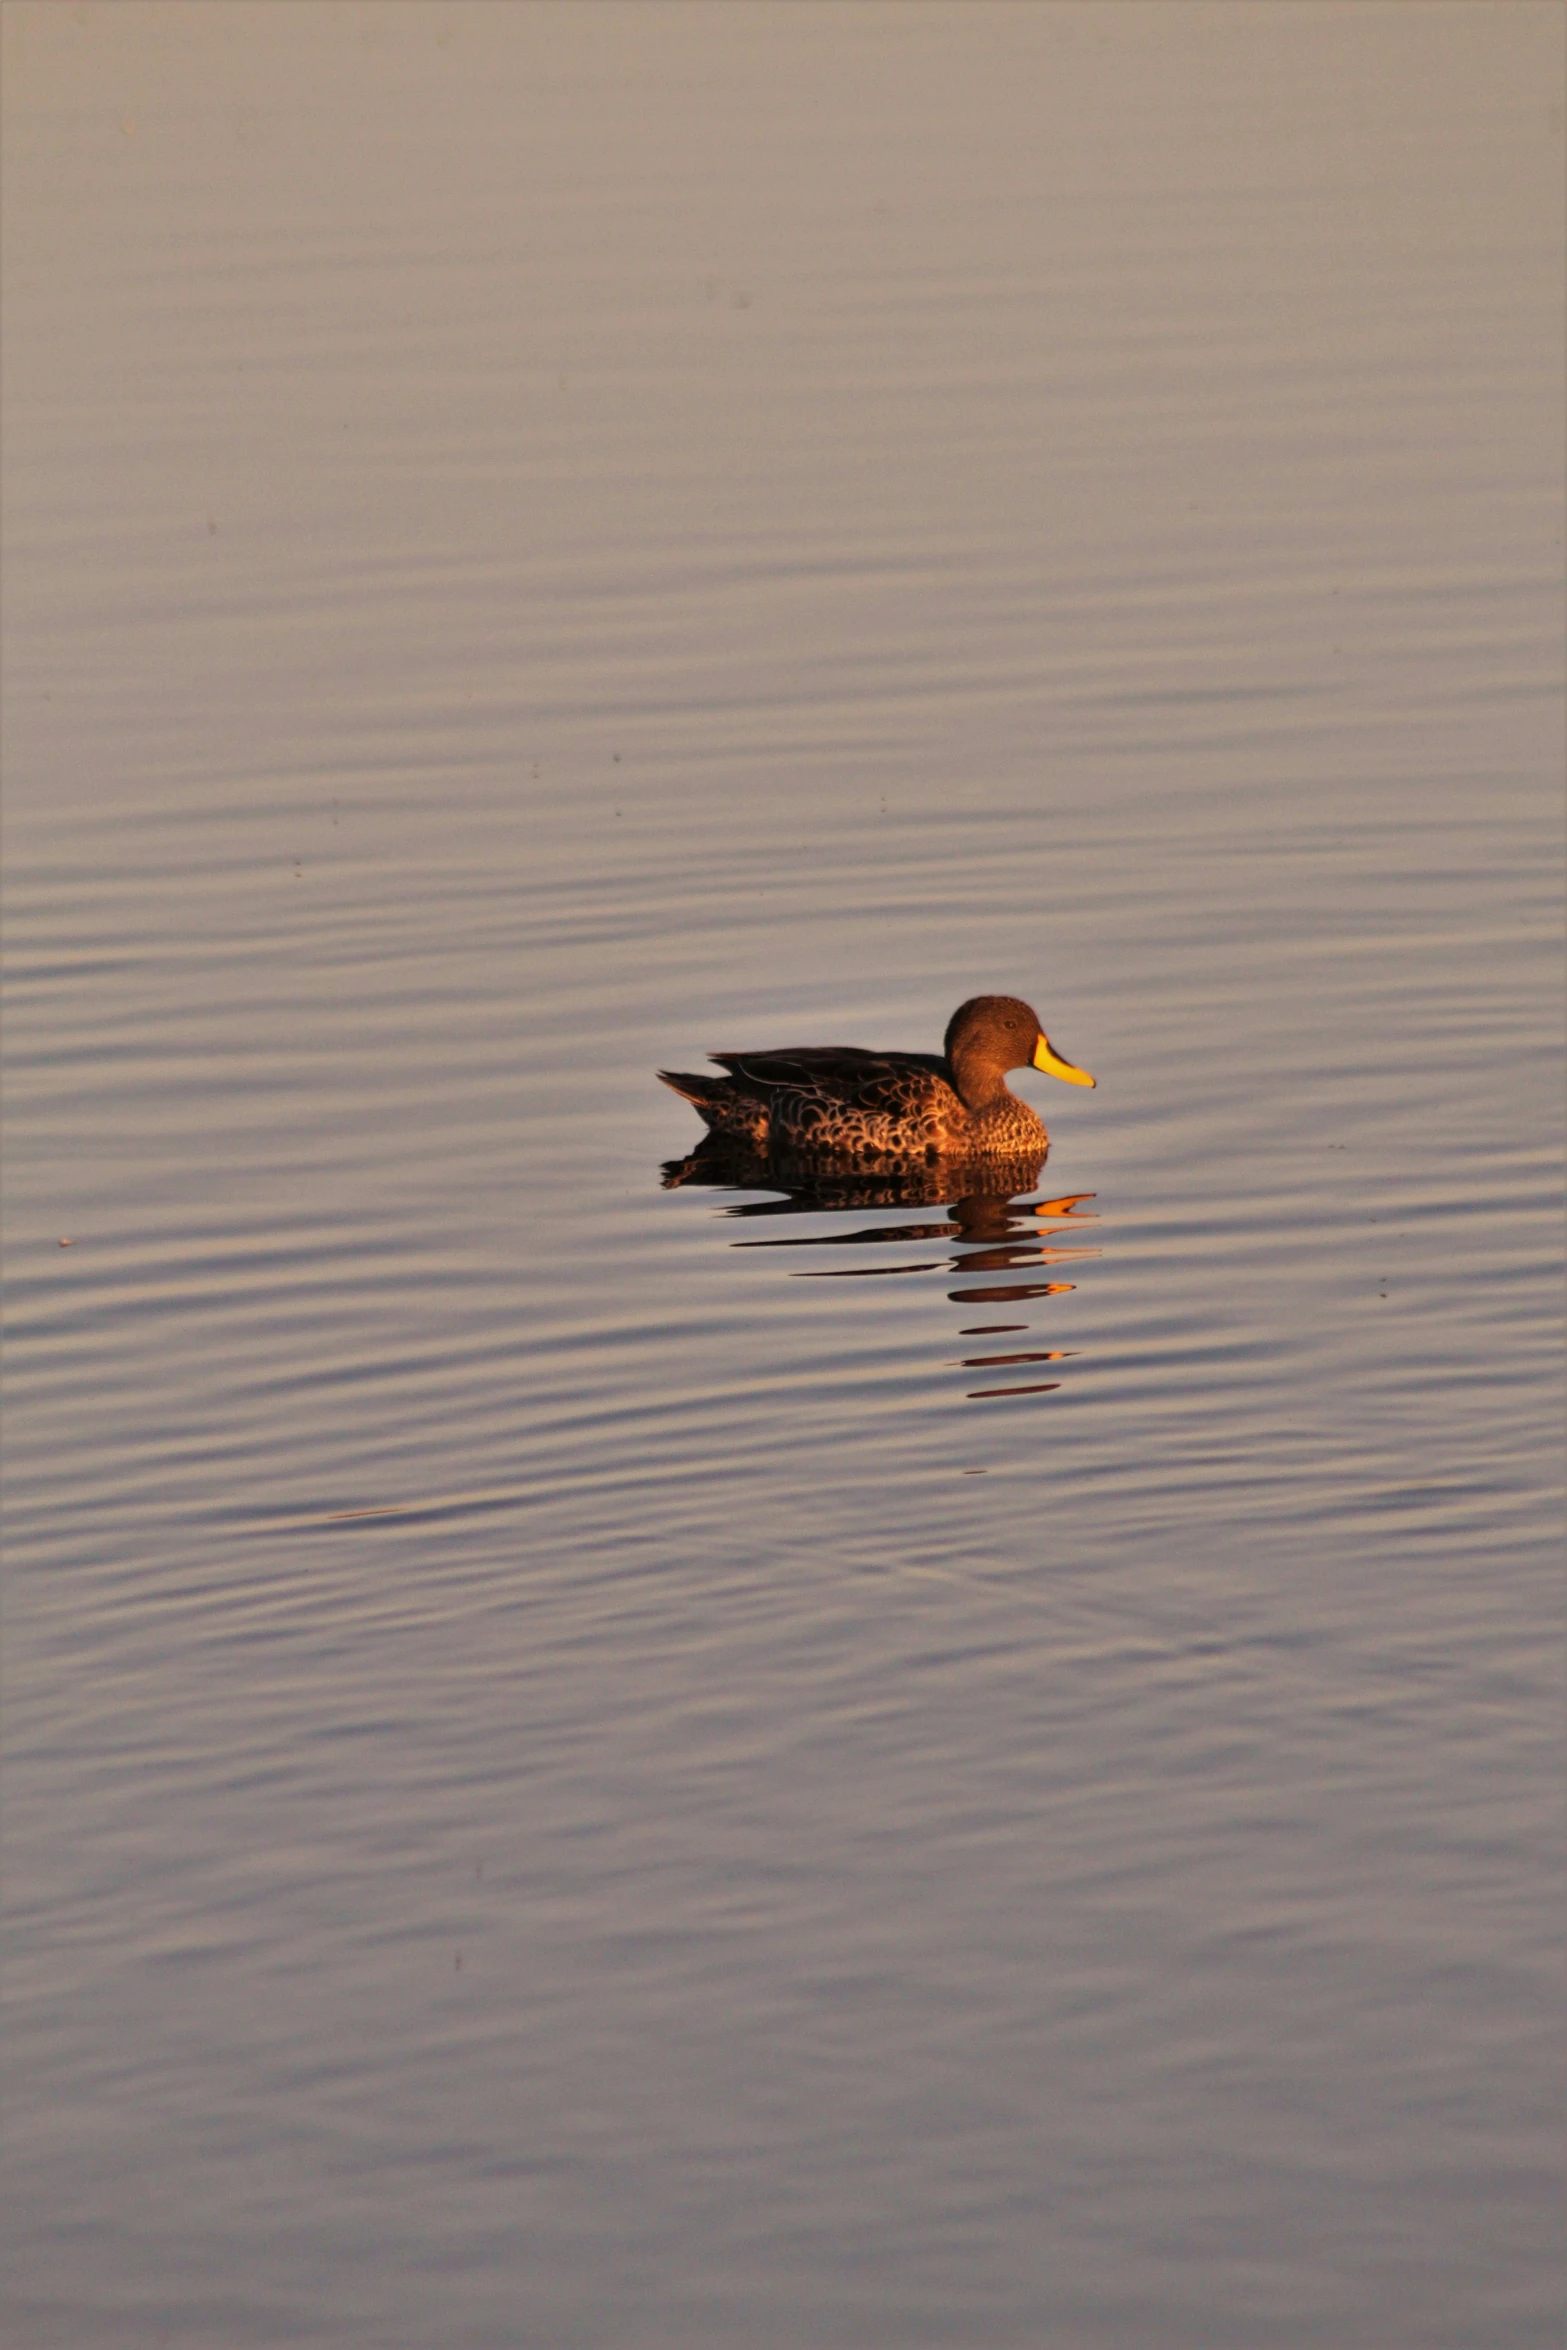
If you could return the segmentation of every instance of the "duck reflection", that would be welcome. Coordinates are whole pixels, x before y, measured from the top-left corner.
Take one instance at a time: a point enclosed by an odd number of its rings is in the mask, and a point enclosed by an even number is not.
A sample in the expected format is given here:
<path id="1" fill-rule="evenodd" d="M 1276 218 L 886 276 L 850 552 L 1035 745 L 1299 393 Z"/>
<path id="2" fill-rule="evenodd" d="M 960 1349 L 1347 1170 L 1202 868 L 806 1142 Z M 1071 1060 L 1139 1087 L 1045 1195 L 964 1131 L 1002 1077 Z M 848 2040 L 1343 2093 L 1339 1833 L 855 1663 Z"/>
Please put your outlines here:
<path id="1" fill-rule="evenodd" d="M 735 1239 L 736 1248 L 872 1249 L 952 1243 L 940 1252 L 884 1264 L 814 1265 L 793 1269 L 794 1278 L 843 1279 L 959 1274 L 964 1284 L 946 1292 L 955 1306 L 1017 1308 L 1075 1289 L 1075 1281 L 1038 1278 L 1058 1265 L 1098 1255 L 1099 1249 L 1076 1244 L 1081 1227 L 1096 1220 L 1087 1207 L 1091 1193 L 1035 1200 L 1047 1153 L 961 1165 L 926 1166 L 900 1175 L 814 1168 L 759 1157 L 712 1138 L 687 1157 L 663 1165 L 663 1188 L 705 1187 L 766 1196 L 729 1202 L 719 1211 L 726 1219 L 745 1220 L 942 1207 L 940 1218 L 907 1218 L 822 1232 Z M 948 1367 L 985 1372 L 1062 1362 L 1075 1350 L 1015 1349 L 950 1358 Z M 968 1400 L 995 1400 L 1054 1392 L 1061 1381 L 1052 1379 L 968 1389 Z M 967 1340 L 1027 1334 L 1030 1322 L 1011 1320 L 962 1325 L 956 1335 Z"/>

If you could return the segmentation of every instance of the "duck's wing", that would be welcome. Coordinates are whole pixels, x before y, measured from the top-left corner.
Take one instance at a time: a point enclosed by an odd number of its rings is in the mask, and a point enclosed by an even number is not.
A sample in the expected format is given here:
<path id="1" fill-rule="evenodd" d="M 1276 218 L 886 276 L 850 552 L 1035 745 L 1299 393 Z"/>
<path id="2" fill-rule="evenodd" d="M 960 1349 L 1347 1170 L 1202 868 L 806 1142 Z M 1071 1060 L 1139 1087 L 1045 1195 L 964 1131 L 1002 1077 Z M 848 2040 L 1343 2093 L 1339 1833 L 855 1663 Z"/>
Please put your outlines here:
<path id="1" fill-rule="evenodd" d="M 852 1047 L 812 1047 L 743 1052 L 718 1052 L 708 1056 L 742 1083 L 767 1091 L 778 1089 L 813 1091 L 843 1103 L 873 1103 L 885 1098 L 889 1088 L 901 1095 L 907 1090 L 910 1078 L 944 1077 L 946 1066 L 940 1056 L 908 1053 L 881 1053 Z"/>

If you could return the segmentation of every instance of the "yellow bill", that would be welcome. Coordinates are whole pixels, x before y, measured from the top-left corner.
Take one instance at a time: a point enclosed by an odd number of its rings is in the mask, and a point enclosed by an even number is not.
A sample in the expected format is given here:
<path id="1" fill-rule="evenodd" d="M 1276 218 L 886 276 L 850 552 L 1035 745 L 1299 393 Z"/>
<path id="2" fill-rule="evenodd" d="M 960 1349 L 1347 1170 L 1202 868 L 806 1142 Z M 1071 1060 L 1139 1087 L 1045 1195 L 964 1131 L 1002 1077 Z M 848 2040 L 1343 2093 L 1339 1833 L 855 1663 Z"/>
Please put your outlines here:
<path id="1" fill-rule="evenodd" d="M 1093 1088 L 1096 1082 L 1092 1075 L 1076 1067 L 1058 1055 L 1051 1046 L 1047 1037 L 1041 1032 L 1038 1037 L 1031 1065 L 1072 1084 Z"/>

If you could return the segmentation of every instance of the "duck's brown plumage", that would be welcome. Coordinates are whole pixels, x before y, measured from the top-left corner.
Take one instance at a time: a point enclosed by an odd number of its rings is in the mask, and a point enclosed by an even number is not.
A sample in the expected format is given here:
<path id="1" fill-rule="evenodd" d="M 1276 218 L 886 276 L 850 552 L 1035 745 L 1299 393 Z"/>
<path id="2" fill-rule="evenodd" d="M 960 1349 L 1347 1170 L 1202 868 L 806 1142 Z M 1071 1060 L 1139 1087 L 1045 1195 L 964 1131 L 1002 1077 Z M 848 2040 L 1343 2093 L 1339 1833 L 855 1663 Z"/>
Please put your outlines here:
<path id="1" fill-rule="evenodd" d="M 713 1134 L 730 1138 L 760 1155 L 894 1168 L 922 1162 L 1028 1155 L 1044 1149 L 1047 1131 L 1033 1109 L 1009 1090 L 1004 1079 L 1012 1068 L 1036 1066 L 1090 1087 L 1095 1080 L 1055 1055 L 1031 1006 L 1012 996 L 971 998 L 952 1016 L 940 1055 L 823 1047 L 710 1054 L 726 1073 L 723 1078 L 659 1071 L 660 1079 L 693 1104 Z"/>

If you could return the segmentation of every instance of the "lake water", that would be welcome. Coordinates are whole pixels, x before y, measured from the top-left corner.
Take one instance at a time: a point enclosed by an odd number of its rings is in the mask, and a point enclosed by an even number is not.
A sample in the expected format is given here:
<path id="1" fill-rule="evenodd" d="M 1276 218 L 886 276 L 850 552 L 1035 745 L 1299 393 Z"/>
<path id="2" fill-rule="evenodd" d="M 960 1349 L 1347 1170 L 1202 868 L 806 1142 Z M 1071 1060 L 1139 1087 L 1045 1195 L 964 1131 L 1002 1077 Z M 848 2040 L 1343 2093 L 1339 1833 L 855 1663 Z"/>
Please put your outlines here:
<path id="1" fill-rule="evenodd" d="M 1562 13 L 1554 7 L 10 6 L 5 13 L 8 1469 L 5 1725 L 10 2344 L 60 2346 L 960 2350 L 1521 2350 L 1559 2337 L 1562 1595 L 1559 1572 L 1563 488 Z M 1052 1129 L 1040 1182 L 1013 1202 L 675 1182 L 699 1124 L 651 1075 L 721 1048 L 832 1041 L 932 1049 L 962 997 L 1019 991 L 1098 1091 L 1018 1078 Z"/>

